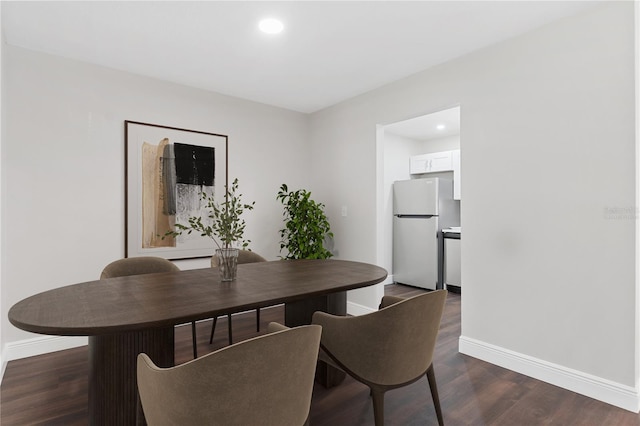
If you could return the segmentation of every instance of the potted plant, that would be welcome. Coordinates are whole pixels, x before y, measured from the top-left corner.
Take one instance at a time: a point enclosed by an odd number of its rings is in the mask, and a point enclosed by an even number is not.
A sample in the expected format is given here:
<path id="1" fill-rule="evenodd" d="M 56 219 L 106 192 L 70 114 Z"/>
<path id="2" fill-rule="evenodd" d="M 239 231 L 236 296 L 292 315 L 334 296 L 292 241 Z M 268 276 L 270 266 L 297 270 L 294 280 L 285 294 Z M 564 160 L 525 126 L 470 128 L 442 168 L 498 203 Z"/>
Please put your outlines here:
<path id="1" fill-rule="evenodd" d="M 285 227 L 279 231 L 281 239 L 280 246 L 280 251 L 287 250 L 284 259 L 325 259 L 334 256 L 331 252 L 323 246 L 326 238 L 332 238 L 333 234 L 330 229 L 330 224 L 324 212 L 324 205 L 313 200 L 309 191 L 303 189 L 295 191 L 289 191 L 286 184 L 282 184 L 276 198 L 284 205 L 284 217 Z"/>
<path id="2" fill-rule="evenodd" d="M 175 224 L 176 231 L 166 231 L 165 236 L 177 236 L 185 233 L 190 234 L 195 231 L 212 239 L 217 247 L 216 253 L 220 261 L 219 265 L 222 281 L 232 281 L 236 278 L 237 260 L 239 248 L 233 245 L 239 245 L 243 249 L 247 247 L 251 240 L 244 240 L 244 234 L 246 223 L 241 217 L 245 210 L 253 210 L 255 201 L 250 204 L 243 203 L 241 199 L 242 194 L 236 194 L 238 190 L 238 179 L 234 178 L 230 190 L 225 184 L 225 201 L 219 204 L 214 200 L 214 196 L 203 192 L 201 196 L 208 213 L 204 220 L 202 216 L 193 216 L 188 219 L 188 224 Z"/>

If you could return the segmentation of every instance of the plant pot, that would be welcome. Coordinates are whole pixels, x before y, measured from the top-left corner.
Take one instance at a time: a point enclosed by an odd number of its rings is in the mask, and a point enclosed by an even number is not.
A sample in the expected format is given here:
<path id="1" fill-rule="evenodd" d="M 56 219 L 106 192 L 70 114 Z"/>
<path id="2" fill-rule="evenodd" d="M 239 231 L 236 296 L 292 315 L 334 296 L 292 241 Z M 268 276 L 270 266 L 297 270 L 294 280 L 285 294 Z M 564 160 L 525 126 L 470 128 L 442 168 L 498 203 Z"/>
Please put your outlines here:
<path id="1" fill-rule="evenodd" d="M 220 277 L 222 282 L 229 281 L 235 281 L 237 274 L 237 264 L 239 249 L 237 248 L 224 248 L 220 249 L 216 249 L 216 254 L 218 258 L 218 266 L 220 273 Z"/>

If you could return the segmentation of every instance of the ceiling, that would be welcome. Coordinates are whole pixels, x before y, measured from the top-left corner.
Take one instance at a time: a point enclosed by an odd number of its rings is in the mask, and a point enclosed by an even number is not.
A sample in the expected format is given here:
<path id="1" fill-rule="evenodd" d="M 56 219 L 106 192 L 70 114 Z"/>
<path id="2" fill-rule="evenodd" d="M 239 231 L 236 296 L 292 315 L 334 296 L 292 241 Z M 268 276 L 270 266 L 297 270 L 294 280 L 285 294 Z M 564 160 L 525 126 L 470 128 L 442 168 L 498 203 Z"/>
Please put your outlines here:
<path id="1" fill-rule="evenodd" d="M 456 107 L 386 125 L 384 129 L 385 132 L 392 133 L 407 138 L 422 141 L 456 135 L 460 135 L 460 107 Z"/>
<path id="2" fill-rule="evenodd" d="M 8 44 L 78 60 L 306 113 L 314 112 L 407 76 L 593 6 L 597 2 L 567 1 L 408 1 L 295 1 L 273 2 L 215 1 L 69 2 L 2 2 L 2 30 Z M 286 28 L 281 34 L 267 36 L 257 30 L 257 20 L 267 16 L 280 17 Z"/>

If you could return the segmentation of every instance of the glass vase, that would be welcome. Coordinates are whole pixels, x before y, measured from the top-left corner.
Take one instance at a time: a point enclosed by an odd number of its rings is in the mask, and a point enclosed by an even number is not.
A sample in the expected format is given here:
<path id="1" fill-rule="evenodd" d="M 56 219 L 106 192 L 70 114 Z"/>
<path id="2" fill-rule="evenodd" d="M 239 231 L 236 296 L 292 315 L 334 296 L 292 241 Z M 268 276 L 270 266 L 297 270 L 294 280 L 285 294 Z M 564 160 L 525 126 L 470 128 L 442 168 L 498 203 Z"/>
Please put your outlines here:
<path id="1" fill-rule="evenodd" d="M 237 248 L 224 248 L 220 249 L 216 249 L 216 253 L 218 260 L 218 266 L 220 273 L 220 277 L 222 282 L 229 281 L 235 281 L 237 274 L 237 264 L 239 249 Z"/>

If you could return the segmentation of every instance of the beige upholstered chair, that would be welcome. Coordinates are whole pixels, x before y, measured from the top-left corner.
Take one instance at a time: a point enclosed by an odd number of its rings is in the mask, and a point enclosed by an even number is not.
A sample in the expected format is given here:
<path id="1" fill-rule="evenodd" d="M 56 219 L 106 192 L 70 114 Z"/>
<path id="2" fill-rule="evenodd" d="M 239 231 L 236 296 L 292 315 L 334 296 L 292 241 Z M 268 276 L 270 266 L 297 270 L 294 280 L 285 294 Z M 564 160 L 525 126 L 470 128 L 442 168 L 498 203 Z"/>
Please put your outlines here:
<path id="1" fill-rule="evenodd" d="M 379 311 L 361 316 L 347 317 L 340 317 L 321 312 L 314 312 L 312 323 L 323 327 L 320 358 L 341 369 L 357 380 L 370 387 L 373 399 L 375 426 L 384 425 L 384 393 L 389 390 L 407 385 L 427 375 L 439 424 L 444 425 L 439 401 L 432 360 L 447 292 L 443 289 L 405 299 L 389 296 L 383 298 Z"/>
<path id="2" fill-rule="evenodd" d="M 117 260 L 107 265 L 102 271 L 100 279 L 146 274 L 152 273 L 171 272 L 179 271 L 180 269 L 174 264 L 167 259 L 156 257 L 134 257 Z"/>
<path id="3" fill-rule="evenodd" d="M 181 271 L 178 267 L 167 259 L 149 256 L 147 257 L 134 257 L 117 260 L 107 265 L 102 271 L 100 279 L 155 273 L 170 272 Z M 193 352 L 194 358 L 197 358 L 197 344 L 195 322 L 191 322 L 192 330 Z"/>
<path id="4" fill-rule="evenodd" d="M 163 425 L 271 425 L 275 426 L 308 424 L 308 420 L 321 332 L 321 327 L 311 325 L 288 329 L 272 322 L 269 326 L 270 333 L 229 346 L 178 366 L 164 369 L 156 367 L 146 354 L 138 355 L 137 376 L 139 393 L 146 420 L 150 426 Z"/>
<path id="5" fill-rule="evenodd" d="M 239 250 L 237 264 L 260 262 L 264 262 L 267 260 L 253 251 L 245 250 Z M 228 324 L 229 344 L 233 344 L 232 333 L 232 323 L 231 314 L 227 314 Z M 213 338 L 217 321 L 217 316 L 213 320 L 209 343 L 213 343 Z M 260 308 L 256 308 L 256 327 L 258 333 L 260 330 Z M 211 265 L 213 268 L 217 268 L 219 264 L 219 260 L 218 256 L 214 254 L 211 259 Z"/>

